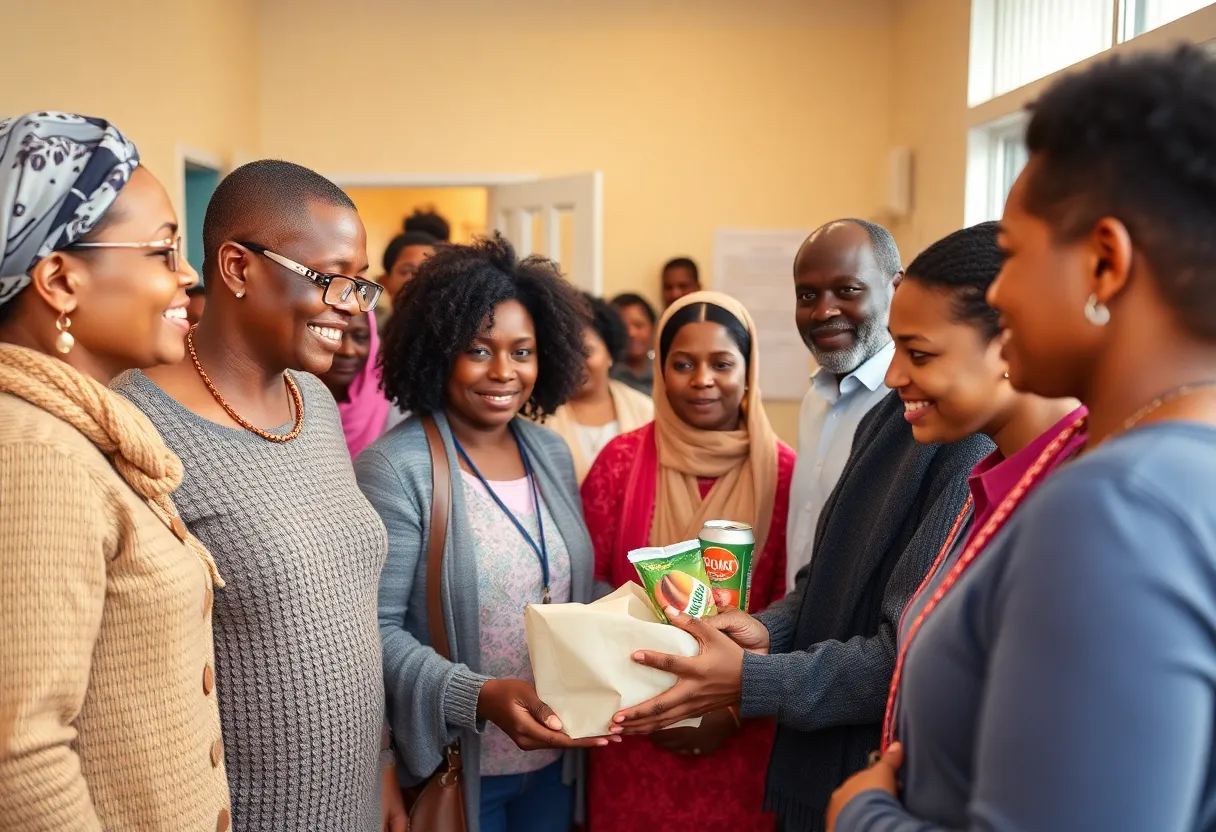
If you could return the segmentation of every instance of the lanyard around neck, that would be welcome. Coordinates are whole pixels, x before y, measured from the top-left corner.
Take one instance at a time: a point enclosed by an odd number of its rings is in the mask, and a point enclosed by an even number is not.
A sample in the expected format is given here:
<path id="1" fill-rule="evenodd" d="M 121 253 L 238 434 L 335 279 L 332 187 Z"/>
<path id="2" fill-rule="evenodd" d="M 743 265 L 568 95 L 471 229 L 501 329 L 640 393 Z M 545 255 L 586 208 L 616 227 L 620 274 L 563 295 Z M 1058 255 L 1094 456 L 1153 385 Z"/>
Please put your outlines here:
<path id="1" fill-rule="evenodd" d="M 543 513 L 536 479 L 528 454 L 516 429 L 512 424 L 511 431 L 517 445 L 531 491 L 535 508 L 540 539 L 539 544 L 495 491 L 473 462 L 453 433 L 453 442 L 459 455 L 488 493 L 494 502 L 509 519 L 536 555 L 540 563 L 542 574 L 542 603 L 546 604 L 551 602 L 550 585 L 549 560 L 543 522 Z"/>
<path id="2" fill-rule="evenodd" d="M 925 621 L 995 535 L 1000 531 L 1028 493 L 1053 471 L 1068 443 L 1085 425 L 1085 416 L 1075 419 L 1049 443 L 985 522 L 967 542 L 962 553 L 920 612 L 912 621 L 898 649 L 884 717 L 881 749 L 883 753 L 895 739 L 897 703 L 905 663 L 910 645 Z M 969 496 L 941 550 L 922 583 L 910 599 L 905 611 L 925 592 L 933 576 L 953 547 L 957 535 L 972 506 L 972 498 Z"/>

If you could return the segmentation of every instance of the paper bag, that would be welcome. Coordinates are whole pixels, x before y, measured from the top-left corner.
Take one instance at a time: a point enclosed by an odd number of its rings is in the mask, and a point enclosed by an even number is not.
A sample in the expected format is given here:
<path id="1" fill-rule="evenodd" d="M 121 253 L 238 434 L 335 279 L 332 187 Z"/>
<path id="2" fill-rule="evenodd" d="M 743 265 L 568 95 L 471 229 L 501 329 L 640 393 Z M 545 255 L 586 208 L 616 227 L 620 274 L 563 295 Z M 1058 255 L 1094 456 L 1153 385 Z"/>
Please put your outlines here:
<path id="1" fill-rule="evenodd" d="M 573 738 L 608 735 L 613 715 L 621 709 L 641 703 L 669 689 L 679 679 L 672 674 L 638 664 L 630 657 L 639 649 L 691 657 L 698 654 L 698 644 L 690 634 L 657 619 L 643 589 L 632 581 L 592 604 L 530 604 L 525 609 L 525 629 L 537 694 L 559 716 L 566 732 Z M 668 727 L 699 726 L 699 716 Z"/>

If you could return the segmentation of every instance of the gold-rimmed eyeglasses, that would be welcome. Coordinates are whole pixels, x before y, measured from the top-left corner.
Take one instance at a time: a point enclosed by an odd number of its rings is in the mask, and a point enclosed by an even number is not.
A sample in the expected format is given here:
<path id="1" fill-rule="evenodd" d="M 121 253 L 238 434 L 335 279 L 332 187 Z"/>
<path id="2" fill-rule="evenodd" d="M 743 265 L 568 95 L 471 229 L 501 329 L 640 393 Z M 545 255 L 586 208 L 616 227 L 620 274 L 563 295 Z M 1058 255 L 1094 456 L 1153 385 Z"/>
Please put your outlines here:
<path id="1" fill-rule="evenodd" d="M 64 248 L 71 249 L 160 249 L 167 257 L 167 264 L 170 272 L 177 272 L 182 258 L 182 237 L 178 236 L 155 241 L 143 242 L 79 242 L 68 245 Z"/>

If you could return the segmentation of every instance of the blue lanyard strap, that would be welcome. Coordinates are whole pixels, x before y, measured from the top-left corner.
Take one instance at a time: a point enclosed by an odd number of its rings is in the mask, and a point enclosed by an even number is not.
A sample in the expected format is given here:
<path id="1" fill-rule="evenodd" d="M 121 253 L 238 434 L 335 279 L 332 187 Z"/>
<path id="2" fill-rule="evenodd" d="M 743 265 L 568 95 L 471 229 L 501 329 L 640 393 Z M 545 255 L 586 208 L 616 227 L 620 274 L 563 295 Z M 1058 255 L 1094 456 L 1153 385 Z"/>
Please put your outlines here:
<path id="1" fill-rule="evenodd" d="M 522 523 L 506 505 L 478 469 L 454 435 L 453 441 L 459 455 L 489 494 L 495 503 L 510 520 L 536 555 L 540 563 L 542 574 L 542 603 L 550 603 L 550 579 L 548 554 L 543 522 L 543 513 L 536 479 L 528 454 L 516 429 L 512 424 L 511 431 L 517 445 L 527 478 L 530 484 L 537 520 L 540 539 L 539 545 Z"/>

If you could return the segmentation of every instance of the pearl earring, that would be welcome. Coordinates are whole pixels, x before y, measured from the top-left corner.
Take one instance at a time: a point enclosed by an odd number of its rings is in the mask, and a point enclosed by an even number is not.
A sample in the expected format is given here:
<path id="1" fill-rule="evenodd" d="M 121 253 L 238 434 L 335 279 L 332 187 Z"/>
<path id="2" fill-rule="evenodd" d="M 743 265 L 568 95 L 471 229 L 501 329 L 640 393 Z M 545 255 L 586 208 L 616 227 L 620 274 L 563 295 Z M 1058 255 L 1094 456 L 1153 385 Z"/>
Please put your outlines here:
<path id="1" fill-rule="evenodd" d="M 1004 378 L 1007 379 L 1011 378 L 1010 377 L 1009 371 L 1004 373 Z"/>
<path id="2" fill-rule="evenodd" d="M 1106 326 L 1110 322 L 1111 316 L 1108 307 L 1101 303 L 1098 299 L 1096 294 L 1091 294 L 1085 305 L 1084 312 L 1086 318 L 1092 325 L 1100 327 Z"/>
<path id="3" fill-rule="evenodd" d="M 61 354 L 66 355 L 73 349 L 75 340 L 73 335 L 70 332 L 71 323 L 70 319 L 65 311 L 61 311 L 59 316 L 56 321 L 56 327 L 59 332 L 55 342 L 55 348 Z"/>
<path id="4" fill-rule="evenodd" d="M 238 300 L 239 299 L 243 298 L 245 294 L 243 290 L 242 290 L 235 292 L 235 296 Z"/>

